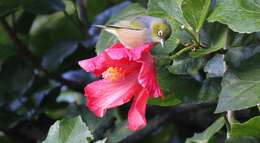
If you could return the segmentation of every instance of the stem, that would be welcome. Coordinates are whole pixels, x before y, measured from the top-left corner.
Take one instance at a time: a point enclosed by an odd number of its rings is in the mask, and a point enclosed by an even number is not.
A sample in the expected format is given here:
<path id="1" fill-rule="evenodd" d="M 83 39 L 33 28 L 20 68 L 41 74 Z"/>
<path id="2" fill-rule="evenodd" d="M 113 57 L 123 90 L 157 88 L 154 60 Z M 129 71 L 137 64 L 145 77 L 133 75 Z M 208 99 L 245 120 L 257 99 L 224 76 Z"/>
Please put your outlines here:
<path id="1" fill-rule="evenodd" d="M 28 47 L 24 44 L 22 40 L 19 39 L 16 33 L 7 22 L 5 19 L 1 19 L 1 23 L 4 29 L 5 29 L 9 36 L 11 40 L 15 43 L 16 47 L 18 53 L 20 53 L 25 57 L 37 68 L 46 74 L 49 78 L 54 80 L 64 85 L 66 85 L 78 91 L 80 90 L 78 83 L 75 83 L 65 79 L 60 76 L 53 73 L 50 73 L 45 69 L 41 66 L 41 62 L 40 59 L 31 52 Z"/>
<path id="2" fill-rule="evenodd" d="M 194 33 L 193 31 L 188 28 L 184 26 L 183 29 L 187 32 L 192 36 L 194 40 L 197 45 L 200 45 L 199 38 L 199 34 L 198 33 Z"/>
<path id="3" fill-rule="evenodd" d="M 192 50 L 190 49 L 194 48 L 194 45 L 189 45 L 191 46 L 188 46 L 182 49 L 175 54 L 170 57 L 172 59 L 174 59 L 178 57 L 187 51 Z"/>
<path id="4" fill-rule="evenodd" d="M 227 133 L 226 138 L 229 139 L 230 137 L 230 133 L 229 133 L 231 129 L 231 124 L 233 123 L 234 115 L 232 111 L 227 111 L 227 113 L 225 117 L 226 125 L 227 129 Z"/>

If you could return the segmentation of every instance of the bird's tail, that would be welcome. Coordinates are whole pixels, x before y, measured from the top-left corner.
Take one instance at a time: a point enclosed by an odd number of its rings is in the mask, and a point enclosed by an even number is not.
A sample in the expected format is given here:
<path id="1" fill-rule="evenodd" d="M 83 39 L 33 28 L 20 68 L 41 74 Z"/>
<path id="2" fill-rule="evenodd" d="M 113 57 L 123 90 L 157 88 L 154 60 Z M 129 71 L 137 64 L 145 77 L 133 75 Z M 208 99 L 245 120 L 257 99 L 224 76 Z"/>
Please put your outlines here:
<path id="1" fill-rule="evenodd" d="M 108 32 L 116 35 L 117 34 L 116 30 L 117 28 L 112 26 L 98 25 L 93 25 L 93 26 L 103 29 Z"/>
<path id="2" fill-rule="evenodd" d="M 108 27 L 104 25 L 92 25 L 95 27 L 104 29 Z"/>

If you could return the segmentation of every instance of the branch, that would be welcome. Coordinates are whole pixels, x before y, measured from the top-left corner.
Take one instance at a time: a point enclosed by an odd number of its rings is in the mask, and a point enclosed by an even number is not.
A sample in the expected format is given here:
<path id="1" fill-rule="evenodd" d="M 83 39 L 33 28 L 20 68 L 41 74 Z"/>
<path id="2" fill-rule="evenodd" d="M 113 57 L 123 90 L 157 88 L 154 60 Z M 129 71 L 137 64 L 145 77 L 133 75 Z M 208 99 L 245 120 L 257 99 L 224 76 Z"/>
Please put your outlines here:
<path id="1" fill-rule="evenodd" d="M 188 46 L 182 49 L 175 54 L 169 57 L 172 59 L 174 59 L 178 57 L 187 51 L 192 50 L 194 47 L 194 45 L 189 45 L 191 46 Z"/>
<path id="2" fill-rule="evenodd" d="M 8 34 L 10 38 L 15 44 L 16 46 L 17 52 L 21 54 L 26 58 L 31 61 L 33 65 L 40 70 L 46 74 L 49 78 L 54 80 L 64 85 L 66 85 L 78 91 L 80 91 L 80 87 L 78 83 L 72 82 L 63 78 L 60 76 L 56 74 L 48 72 L 48 71 L 41 66 L 41 60 L 30 51 L 28 47 L 24 44 L 22 40 L 19 39 L 16 33 L 7 22 L 4 18 L 0 20 L 3 27 L 6 31 Z"/>
<path id="3" fill-rule="evenodd" d="M 209 102 L 207 103 L 202 103 L 196 104 L 198 103 L 186 104 L 181 104 L 180 106 L 171 108 L 165 111 L 153 119 L 149 122 L 146 128 L 129 136 L 122 141 L 120 142 L 125 143 L 133 143 L 143 138 L 147 135 L 151 133 L 155 130 L 160 126 L 167 122 L 167 121 L 173 117 L 178 117 L 178 116 L 188 112 L 193 112 L 202 109 L 206 108 L 215 107 L 216 105 L 217 104 L 213 102 Z"/>

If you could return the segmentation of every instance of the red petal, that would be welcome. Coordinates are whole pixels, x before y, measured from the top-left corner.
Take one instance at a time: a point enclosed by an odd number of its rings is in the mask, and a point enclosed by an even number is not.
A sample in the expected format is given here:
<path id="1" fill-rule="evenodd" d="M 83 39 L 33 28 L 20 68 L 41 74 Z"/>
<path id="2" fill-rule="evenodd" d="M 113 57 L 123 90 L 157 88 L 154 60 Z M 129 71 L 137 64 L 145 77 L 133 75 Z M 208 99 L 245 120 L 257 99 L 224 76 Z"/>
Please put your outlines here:
<path id="1" fill-rule="evenodd" d="M 128 113 L 128 128 L 133 131 L 136 131 L 141 129 L 146 126 L 146 121 L 145 114 L 147 102 L 149 96 L 149 92 L 148 91 L 143 89 L 139 94 L 140 95 L 135 96 L 134 100 Z"/>
<path id="2" fill-rule="evenodd" d="M 123 45 L 120 43 L 116 43 L 106 50 L 98 55 L 96 57 L 84 60 L 78 62 L 81 67 L 86 71 L 89 72 L 93 72 L 97 75 L 99 75 L 103 72 L 110 66 L 118 66 L 127 64 L 128 62 L 128 57 L 126 57 L 127 59 L 123 59 L 122 54 L 118 54 L 118 55 L 118 56 L 112 58 L 107 55 L 107 51 L 117 51 L 117 49 L 125 49 Z M 117 53 L 115 53 L 116 55 L 117 55 Z"/>
<path id="3" fill-rule="evenodd" d="M 152 56 L 150 53 L 145 53 L 142 58 L 142 59 L 137 62 L 143 63 L 141 69 L 139 73 L 138 80 L 142 87 L 146 89 L 150 92 L 151 96 L 155 97 L 159 97 L 164 95 L 163 94 L 157 81 L 156 73 L 156 69 L 153 57 Z"/>
<path id="4" fill-rule="evenodd" d="M 93 72 L 97 75 L 99 75 L 104 71 L 105 71 L 107 67 L 107 63 L 105 62 L 110 61 L 109 57 L 104 53 L 102 53 L 97 56 L 93 58 L 88 59 L 80 61 L 78 63 L 81 67 L 82 68 L 86 71 L 89 72 Z"/>
<path id="5" fill-rule="evenodd" d="M 93 82 L 89 84 L 85 87 L 85 94 L 88 98 L 87 99 L 87 105 L 90 109 L 93 112 L 99 117 L 103 117 L 106 111 L 106 110 L 123 104 L 130 101 L 132 97 L 134 94 L 139 92 L 141 87 L 140 86 L 136 80 L 131 77 L 125 79 L 121 81 L 112 82 L 107 80 L 101 80 Z"/>
<path id="6" fill-rule="evenodd" d="M 140 47 L 133 48 L 131 49 L 122 47 L 120 48 L 109 48 L 105 50 L 107 51 L 105 51 L 111 59 L 116 60 L 120 60 L 126 58 L 129 60 L 137 60 L 141 58 L 143 53 L 146 52 L 150 52 L 150 51 L 154 46 L 155 45 L 148 43 L 150 44 L 146 44 Z"/>

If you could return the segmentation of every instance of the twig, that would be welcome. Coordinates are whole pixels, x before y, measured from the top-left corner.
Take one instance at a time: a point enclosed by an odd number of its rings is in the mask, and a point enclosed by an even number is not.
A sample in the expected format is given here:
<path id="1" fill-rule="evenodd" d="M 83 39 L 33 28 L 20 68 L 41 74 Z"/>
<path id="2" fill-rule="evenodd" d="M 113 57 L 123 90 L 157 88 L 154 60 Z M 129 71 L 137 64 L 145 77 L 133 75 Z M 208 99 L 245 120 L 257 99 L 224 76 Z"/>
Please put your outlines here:
<path id="1" fill-rule="evenodd" d="M 189 45 L 191 46 L 188 46 L 182 49 L 175 54 L 170 57 L 172 59 L 174 59 L 178 57 L 187 51 L 192 50 L 190 49 L 194 48 L 194 45 Z"/>
<path id="2" fill-rule="evenodd" d="M 5 19 L 1 19 L 1 23 L 11 39 L 15 44 L 16 46 L 17 52 L 20 53 L 29 60 L 31 61 L 34 66 L 45 73 L 49 78 L 61 83 L 61 84 L 66 85 L 78 91 L 80 90 L 80 85 L 79 87 L 78 83 L 72 82 L 65 79 L 60 76 L 53 73 L 50 73 L 45 69 L 41 66 L 41 62 L 40 59 L 33 54 L 22 41 L 22 40 L 19 39 L 16 33 L 10 26 Z"/>
<path id="3" fill-rule="evenodd" d="M 230 137 L 230 133 L 229 133 L 231 129 L 231 125 L 234 119 L 234 116 L 232 111 L 227 111 L 227 113 L 225 117 L 226 124 L 227 132 L 226 138 L 229 139 Z"/>
<path id="4" fill-rule="evenodd" d="M 200 45 L 199 38 L 199 34 L 198 33 L 194 33 L 194 32 L 191 27 L 189 27 L 187 28 L 186 26 L 182 25 L 181 28 L 183 29 L 192 36 L 197 45 Z"/>

